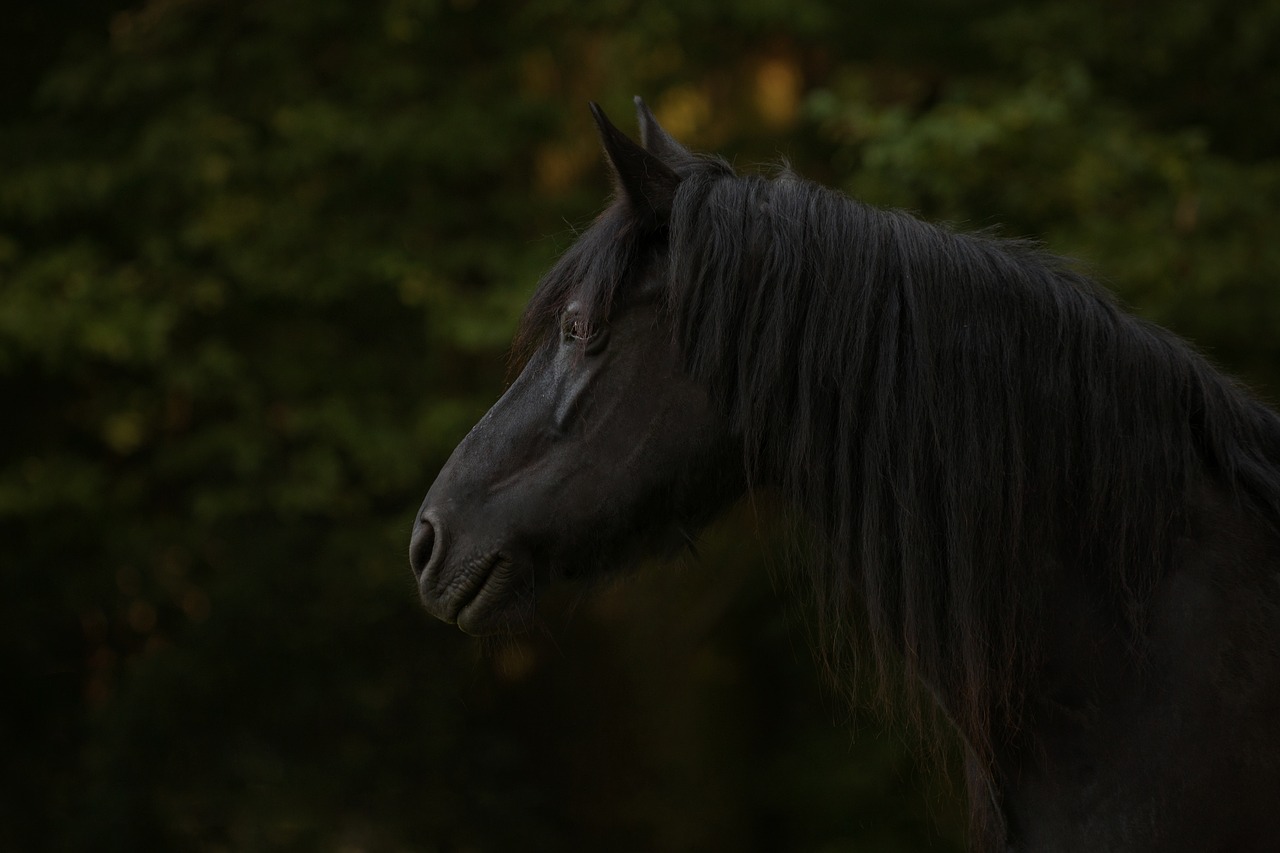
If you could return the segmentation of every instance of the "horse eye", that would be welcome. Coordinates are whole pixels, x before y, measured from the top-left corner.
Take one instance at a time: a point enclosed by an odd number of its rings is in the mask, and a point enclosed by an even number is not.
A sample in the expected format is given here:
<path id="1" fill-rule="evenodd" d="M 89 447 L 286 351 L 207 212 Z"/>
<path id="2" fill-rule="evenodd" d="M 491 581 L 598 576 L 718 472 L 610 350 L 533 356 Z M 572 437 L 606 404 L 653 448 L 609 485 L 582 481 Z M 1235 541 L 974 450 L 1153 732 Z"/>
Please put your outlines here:
<path id="1" fill-rule="evenodd" d="M 586 354 L 594 354 L 602 350 L 608 338 L 607 328 L 603 326 L 593 327 L 584 320 L 570 314 L 564 318 L 561 325 L 562 339 L 567 342 L 572 341 L 583 345 Z"/>
<path id="2" fill-rule="evenodd" d="M 571 340 L 578 341 L 585 341 L 589 336 L 590 332 L 587 323 L 575 316 L 569 316 L 564 318 L 561 325 L 563 339 L 567 341 Z"/>

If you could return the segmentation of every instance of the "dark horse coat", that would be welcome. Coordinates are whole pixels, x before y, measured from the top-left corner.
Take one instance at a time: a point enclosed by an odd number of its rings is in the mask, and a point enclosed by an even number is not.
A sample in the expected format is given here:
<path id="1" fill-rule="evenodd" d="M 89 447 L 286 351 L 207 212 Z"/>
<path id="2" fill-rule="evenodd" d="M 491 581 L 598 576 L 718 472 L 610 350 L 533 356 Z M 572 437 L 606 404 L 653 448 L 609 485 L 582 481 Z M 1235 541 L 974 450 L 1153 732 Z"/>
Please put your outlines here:
<path id="1" fill-rule="evenodd" d="M 619 194 L 547 275 L 527 308 L 518 344 L 526 363 L 520 377 L 459 446 L 428 493 L 415 524 L 410 557 L 427 610 L 475 634 L 514 630 L 531 619 L 538 582 L 604 574 L 647 554 L 672 550 L 747 489 L 775 489 L 812 523 L 814 555 L 805 565 L 826 661 L 837 675 L 851 664 L 857 624 L 874 660 L 899 659 L 956 728 L 967 746 L 975 848 L 1029 851 L 1280 851 L 1280 418 L 1227 380 L 1177 338 L 1124 313 L 1092 282 L 1028 245 L 954 233 L 899 213 L 877 210 L 785 174 L 771 179 L 736 175 L 724 162 L 687 153 L 638 103 L 643 143 L 637 146 L 595 111 Z"/>

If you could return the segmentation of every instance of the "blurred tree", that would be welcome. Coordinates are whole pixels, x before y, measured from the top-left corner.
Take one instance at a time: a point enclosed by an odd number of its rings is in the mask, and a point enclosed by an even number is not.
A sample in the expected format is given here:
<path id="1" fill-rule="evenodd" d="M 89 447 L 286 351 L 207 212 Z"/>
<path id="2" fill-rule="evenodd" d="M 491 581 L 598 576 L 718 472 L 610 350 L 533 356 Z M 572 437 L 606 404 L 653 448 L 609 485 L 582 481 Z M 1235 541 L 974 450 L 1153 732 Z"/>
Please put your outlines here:
<path id="1" fill-rule="evenodd" d="M 1279 84 L 1274 46 L 1280 44 L 1280 2 L 1228 4 L 1205 1 L 1180 4 L 1163 17 L 1095 2 L 1022 4 L 982 20 L 966 30 L 1008 76 L 960 75 L 941 81 L 932 70 L 901 69 L 897 97 L 883 97 L 882 68 L 849 66 L 811 94 L 806 106 L 834 140 L 848 191 L 873 203 L 910 209 L 935 219 L 1042 239 L 1054 250 L 1081 259 L 1142 313 L 1198 342 L 1220 365 L 1243 373 L 1266 397 L 1280 398 L 1280 247 L 1267 237 L 1280 203 L 1280 117 L 1256 106 L 1273 101 Z"/>
<path id="2" fill-rule="evenodd" d="M 411 515 L 438 465 L 503 386 L 506 342 L 537 275 L 602 203 L 605 183 L 584 102 L 599 99 L 622 122 L 632 93 L 643 92 L 676 135 L 746 166 L 788 155 L 799 172 L 932 217 L 1046 238 L 1050 247 L 1088 260 L 1144 312 L 1192 337 L 1257 384 L 1277 388 L 1280 250 L 1268 237 L 1280 215 L 1275 47 L 1280 4 L 1192 1 L 1163 17 L 1099 2 L 667 2 L 415 0 L 156 0 L 138 8 L 106 1 L 26 7 L 4 32 L 0 194 L 0 548 L 6 586 L 1 651 L 10 698 L 0 708 L 6 755 L 0 834 L 4 849 L 837 850 L 950 849 L 962 828 L 946 784 L 925 782 L 902 734 L 864 721 L 853 738 L 845 711 L 821 695 L 798 629 L 789 629 L 766 578 L 770 532 L 745 511 L 712 532 L 697 568 L 661 567 L 579 604 L 569 590 L 546 604 L 551 630 L 477 655 L 472 643 L 420 615 L 405 563 Z"/>

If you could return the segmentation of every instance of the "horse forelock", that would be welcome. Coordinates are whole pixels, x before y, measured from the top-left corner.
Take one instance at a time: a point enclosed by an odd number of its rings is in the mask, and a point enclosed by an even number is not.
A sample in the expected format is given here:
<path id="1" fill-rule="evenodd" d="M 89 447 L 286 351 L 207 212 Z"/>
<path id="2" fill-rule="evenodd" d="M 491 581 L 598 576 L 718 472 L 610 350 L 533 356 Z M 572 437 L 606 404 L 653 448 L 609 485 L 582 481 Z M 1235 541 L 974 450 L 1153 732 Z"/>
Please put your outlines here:
<path id="1" fill-rule="evenodd" d="M 666 243 L 667 223 L 652 224 L 640 217 L 625 197 L 618 195 L 577 238 L 540 281 L 522 315 L 512 351 L 515 364 L 521 364 L 556 326 L 559 319 L 571 302 L 578 302 L 581 318 L 590 326 L 607 324 L 615 302 L 624 288 L 646 265 L 648 252 Z M 686 179 L 683 193 L 691 186 L 733 176 L 733 170 L 722 159 L 691 155 L 674 169 Z"/>
<path id="2" fill-rule="evenodd" d="M 619 199 L 606 208 L 589 227 L 585 229 L 542 278 L 523 313 L 512 350 L 513 362 L 521 365 L 543 340 L 557 328 L 561 316 L 571 303 L 578 303 L 581 320 L 591 327 L 606 324 L 616 296 L 636 260 L 645 235 L 623 200 Z"/>

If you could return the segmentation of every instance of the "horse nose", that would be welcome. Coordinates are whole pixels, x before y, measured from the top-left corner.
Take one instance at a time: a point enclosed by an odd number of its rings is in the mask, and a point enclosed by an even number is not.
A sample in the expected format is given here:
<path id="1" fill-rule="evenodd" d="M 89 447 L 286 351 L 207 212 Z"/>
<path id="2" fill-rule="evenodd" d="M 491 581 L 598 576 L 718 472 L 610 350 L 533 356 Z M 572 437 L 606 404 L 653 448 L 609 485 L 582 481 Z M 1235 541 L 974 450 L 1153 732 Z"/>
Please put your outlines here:
<path id="1" fill-rule="evenodd" d="M 421 582 L 432 562 L 433 553 L 438 552 L 437 543 L 439 536 L 437 530 L 439 525 L 424 512 L 419 518 L 419 522 L 412 535 L 410 545 L 410 564 L 416 579 Z"/>

